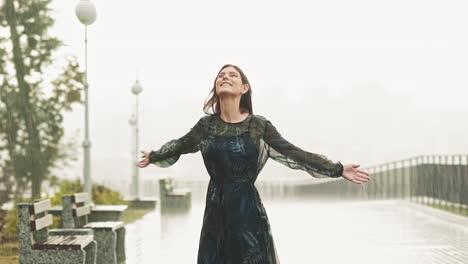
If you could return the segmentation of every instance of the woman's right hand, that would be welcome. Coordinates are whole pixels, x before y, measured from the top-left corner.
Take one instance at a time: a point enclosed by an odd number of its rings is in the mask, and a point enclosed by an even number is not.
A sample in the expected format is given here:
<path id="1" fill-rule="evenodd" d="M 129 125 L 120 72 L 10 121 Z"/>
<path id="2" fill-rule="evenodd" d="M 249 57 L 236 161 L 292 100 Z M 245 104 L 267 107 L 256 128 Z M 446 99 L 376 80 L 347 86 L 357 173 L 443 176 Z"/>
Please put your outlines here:
<path id="1" fill-rule="evenodd" d="M 361 165 L 355 164 L 346 164 L 348 165 L 344 165 L 342 176 L 346 179 L 354 183 L 359 184 L 365 183 L 369 181 L 370 179 L 371 174 L 368 172 L 358 169 L 357 168 Z"/>
<path id="2" fill-rule="evenodd" d="M 148 166 L 150 164 L 149 153 L 150 152 L 147 152 L 141 151 L 142 155 L 142 159 L 143 158 L 138 164 L 139 169 L 140 168 L 144 168 Z"/>

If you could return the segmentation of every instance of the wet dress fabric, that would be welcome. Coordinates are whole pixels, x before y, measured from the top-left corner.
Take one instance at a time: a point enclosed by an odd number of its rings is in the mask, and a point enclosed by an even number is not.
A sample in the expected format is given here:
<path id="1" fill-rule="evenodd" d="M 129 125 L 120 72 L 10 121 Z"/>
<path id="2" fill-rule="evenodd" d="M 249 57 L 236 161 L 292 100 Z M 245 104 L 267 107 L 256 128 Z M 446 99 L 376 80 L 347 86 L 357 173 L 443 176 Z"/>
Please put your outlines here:
<path id="1" fill-rule="evenodd" d="M 316 178 L 341 177 L 343 166 L 339 161 L 335 163 L 321 155 L 303 150 L 284 139 L 269 120 L 262 116 L 250 114 L 243 121 L 231 123 L 223 121 L 218 113 L 202 117 L 188 133 L 180 138 L 171 140 L 163 145 L 160 149 L 150 152 L 150 162 L 162 168 L 168 167 L 175 163 L 182 154 L 200 151 L 202 155 L 206 169 L 210 177 L 206 198 L 206 203 L 198 250 L 198 264 L 275 264 L 280 263 L 276 251 L 268 218 L 259 194 L 254 184 L 266 161 L 270 158 L 293 169 L 301 169 Z"/>

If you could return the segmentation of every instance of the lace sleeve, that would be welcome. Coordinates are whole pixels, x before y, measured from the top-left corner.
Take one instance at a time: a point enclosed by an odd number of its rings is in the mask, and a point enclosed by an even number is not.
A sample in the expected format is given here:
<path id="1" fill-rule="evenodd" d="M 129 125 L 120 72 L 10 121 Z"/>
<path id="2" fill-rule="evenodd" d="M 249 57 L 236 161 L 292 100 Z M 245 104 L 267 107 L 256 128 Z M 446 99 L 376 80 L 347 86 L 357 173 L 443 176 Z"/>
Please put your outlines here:
<path id="1" fill-rule="evenodd" d="M 151 151 L 149 155 L 150 161 L 153 164 L 163 168 L 168 167 L 174 164 L 179 159 L 182 154 L 193 153 L 199 151 L 199 144 L 201 140 L 204 128 L 204 118 L 202 117 L 190 130 L 190 131 L 180 138 L 171 140 L 164 144 L 157 150 Z"/>
<path id="2" fill-rule="evenodd" d="M 289 142 L 285 139 L 282 136 L 273 125 L 270 121 L 267 121 L 265 127 L 264 140 L 267 146 L 268 157 L 292 169 L 297 169 L 305 171 L 315 178 L 320 178 L 335 177 L 333 178 L 341 177 L 343 170 L 343 166 L 339 161 L 335 163 L 328 159 L 326 156 L 305 151 Z"/>

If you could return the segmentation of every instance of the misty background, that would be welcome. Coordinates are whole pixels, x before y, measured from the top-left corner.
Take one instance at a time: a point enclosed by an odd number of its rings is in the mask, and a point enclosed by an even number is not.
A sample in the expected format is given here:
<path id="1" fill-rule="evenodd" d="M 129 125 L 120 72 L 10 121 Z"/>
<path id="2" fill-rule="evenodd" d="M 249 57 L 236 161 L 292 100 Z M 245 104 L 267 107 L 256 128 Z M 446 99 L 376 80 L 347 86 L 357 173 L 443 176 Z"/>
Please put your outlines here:
<path id="1" fill-rule="evenodd" d="M 137 76 L 144 89 L 139 98 L 140 150 L 156 150 L 167 141 L 184 136 L 203 114 L 202 108 L 220 68 L 228 63 L 240 66 L 252 85 L 253 112 L 270 120 L 287 140 L 305 150 L 324 155 L 334 161 L 359 164 L 364 167 L 423 154 L 465 154 L 468 148 L 467 97 L 468 43 L 466 1 L 427 1 L 411 0 L 386 2 L 376 1 L 218 1 L 113 1 L 93 0 L 97 10 L 97 21 L 88 27 L 88 67 L 90 106 L 91 176 L 94 181 L 130 181 L 132 165 L 131 149 L 133 133 L 128 121 L 134 109 L 135 96 L 129 91 Z M 75 54 L 84 70 L 84 28 L 74 14 L 75 2 L 55 0 L 52 5 L 56 23 L 51 33 L 66 43 L 60 54 Z M 141 179 L 171 175 L 180 178 L 208 178 L 200 152 L 182 156 L 177 163 L 167 169 L 151 165 L 139 171 Z M 76 140 L 79 147 L 78 159 L 69 170 L 59 172 L 65 178 L 82 178 L 82 147 L 84 124 L 84 106 L 75 107 L 74 111 L 65 114 L 65 141 Z M 259 180 L 278 177 L 295 179 L 310 178 L 306 172 L 292 170 L 271 160 L 259 176 Z"/>

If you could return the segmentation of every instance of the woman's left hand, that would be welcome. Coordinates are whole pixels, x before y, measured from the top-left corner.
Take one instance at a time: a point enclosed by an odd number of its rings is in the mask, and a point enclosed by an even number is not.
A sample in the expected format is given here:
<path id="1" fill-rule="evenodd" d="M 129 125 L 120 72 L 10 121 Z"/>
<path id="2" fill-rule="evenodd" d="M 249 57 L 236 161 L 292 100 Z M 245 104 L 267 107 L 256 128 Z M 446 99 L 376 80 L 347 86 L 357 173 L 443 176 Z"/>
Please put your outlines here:
<path id="1" fill-rule="evenodd" d="M 365 183 L 369 181 L 370 179 L 370 175 L 368 172 L 358 169 L 357 168 L 361 165 L 353 164 L 348 164 L 343 166 L 343 170 L 342 177 L 343 177 L 352 182 L 358 184 Z"/>

